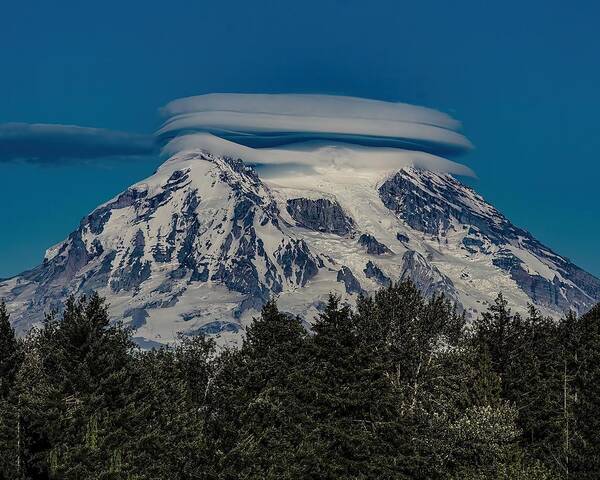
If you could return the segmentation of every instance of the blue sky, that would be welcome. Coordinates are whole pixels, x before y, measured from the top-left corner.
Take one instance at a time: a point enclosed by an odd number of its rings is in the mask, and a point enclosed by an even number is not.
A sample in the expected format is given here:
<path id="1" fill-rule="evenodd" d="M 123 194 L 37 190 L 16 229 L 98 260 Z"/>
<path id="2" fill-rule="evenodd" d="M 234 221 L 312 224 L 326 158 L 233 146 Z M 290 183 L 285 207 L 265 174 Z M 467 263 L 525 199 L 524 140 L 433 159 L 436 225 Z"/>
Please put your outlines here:
<path id="1" fill-rule="evenodd" d="M 600 61 L 597 23 L 600 13 L 598 2 L 530 1 L 525 2 L 437 1 L 404 2 L 400 1 L 206 2 L 129 2 L 106 0 L 102 2 L 5 2 L 0 20 L 0 122 L 13 122 L 70 124 L 150 134 L 160 123 L 156 109 L 175 98 L 212 92 L 294 92 L 342 94 L 421 104 L 448 112 L 463 122 L 464 132 L 477 148 L 463 159 L 480 177 L 468 182 L 511 219 L 557 251 L 599 277 L 600 203 L 598 199 L 600 137 L 597 117 L 600 110 Z M 0 163 L 0 277 L 12 275 L 40 263 L 45 248 L 63 239 L 87 212 L 139 179 L 152 173 L 160 161 L 153 157 L 81 163 L 47 162 L 40 164 Z"/>

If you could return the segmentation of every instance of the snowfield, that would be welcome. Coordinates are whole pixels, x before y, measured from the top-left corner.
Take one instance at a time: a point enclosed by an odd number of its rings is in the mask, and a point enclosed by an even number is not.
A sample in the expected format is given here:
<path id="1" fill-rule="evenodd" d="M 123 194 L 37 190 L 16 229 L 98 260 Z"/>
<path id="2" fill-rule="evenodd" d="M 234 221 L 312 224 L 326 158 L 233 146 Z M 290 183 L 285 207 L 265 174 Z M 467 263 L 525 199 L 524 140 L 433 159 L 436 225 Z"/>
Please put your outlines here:
<path id="1" fill-rule="evenodd" d="M 529 233 L 514 226 L 483 198 L 450 175 L 415 166 L 415 152 L 396 151 L 394 163 L 343 162 L 343 149 L 331 157 L 331 161 L 295 168 L 253 168 L 240 160 L 196 148 L 174 154 L 154 175 L 138 183 L 92 212 L 64 242 L 49 249 L 41 266 L 0 283 L 0 297 L 6 298 L 16 329 L 22 333 L 41 321 L 45 312 L 60 305 L 66 296 L 96 291 L 109 298 L 111 315 L 132 327 L 136 340 L 144 347 L 174 342 L 179 334 L 192 335 L 203 333 L 215 336 L 221 344 L 236 342 L 266 300 L 276 296 L 280 309 L 299 315 L 310 325 L 331 292 L 351 303 L 362 293 L 368 293 L 403 278 L 411 278 L 425 293 L 444 292 L 471 316 L 485 309 L 501 290 L 511 304 L 523 310 L 532 302 L 549 315 L 562 315 L 569 307 L 581 313 L 600 300 L 600 281 L 536 241 Z"/>

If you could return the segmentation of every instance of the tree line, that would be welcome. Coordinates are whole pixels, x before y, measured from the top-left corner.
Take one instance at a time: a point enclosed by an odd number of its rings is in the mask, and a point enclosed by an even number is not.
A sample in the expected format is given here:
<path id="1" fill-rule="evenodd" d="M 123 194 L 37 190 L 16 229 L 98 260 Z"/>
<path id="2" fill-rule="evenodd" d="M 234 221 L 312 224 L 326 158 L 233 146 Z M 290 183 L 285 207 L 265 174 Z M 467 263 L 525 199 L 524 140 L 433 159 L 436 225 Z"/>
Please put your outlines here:
<path id="1" fill-rule="evenodd" d="M 600 479 L 600 305 L 581 317 L 570 314 L 558 321 L 543 316 L 531 306 L 527 315 L 514 314 L 501 294 L 485 313 L 469 323 L 444 296 L 425 299 L 411 282 L 402 282 L 359 300 L 354 310 L 333 296 L 308 332 L 300 319 L 279 311 L 274 302 L 267 303 L 246 332 L 241 347 L 218 350 L 210 337 L 186 337 L 173 347 L 150 350 L 136 348 L 127 329 L 110 321 L 105 301 L 97 295 L 67 300 L 61 315 L 49 314 L 43 325 L 22 338 L 15 337 L 5 305 L 0 304 L 0 479 L 401 479 Z"/>

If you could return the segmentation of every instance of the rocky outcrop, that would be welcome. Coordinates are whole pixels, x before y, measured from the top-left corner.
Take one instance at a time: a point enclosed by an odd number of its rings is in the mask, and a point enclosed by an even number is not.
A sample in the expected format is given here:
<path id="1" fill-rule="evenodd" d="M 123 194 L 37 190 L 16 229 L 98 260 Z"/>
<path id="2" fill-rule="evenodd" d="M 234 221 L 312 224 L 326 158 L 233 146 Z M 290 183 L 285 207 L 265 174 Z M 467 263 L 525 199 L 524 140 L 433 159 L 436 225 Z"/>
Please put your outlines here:
<path id="1" fill-rule="evenodd" d="M 402 267 L 401 280 L 411 280 L 423 294 L 427 297 L 442 293 L 451 299 L 457 301 L 458 295 L 452 280 L 440 272 L 436 267 L 432 265 L 418 252 L 409 250 L 405 252 L 402 258 Z"/>
<path id="2" fill-rule="evenodd" d="M 131 291 L 137 289 L 143 282 L 149 278 L 151 271 L 151 267 L 149 262 L 143 259 L 145 244 L 144 236 L 141 230 L 138 230 L 134 238 L 133 243 L 126 257 L 126 262 L 122 263 L 115 273 L 110 285 L 113 292 L 117 293 L 121 291 Z"/>
<path id="3" fill-rule="evenodd" d="M 411 279 L 427 296 L 443 292 L 475 315 L 493 299 L 495 285 L 500 285 L 519 303 L 516 308 L 525 309 L 528 299 L 551 314 L 575 307 L 581 314 L 600 299 L 600 281 L 541 244 L 525 231 L 517 228 L 474 192 L 447 175 L 413 169 L 404 170 L 384 181 L 378 190 L 381 205 L 362 184 L 337 186 L 333 177 L 324 196 L 341 199 L 353 211 L 354 220 L 333 199 L 308 200 L 315 193 L 311 186 L 287 201 L 289 192 L 301 192 L 295 182 L 293 189 L 277 184 L 263 184 L 254 170 L 241 161 L 196 150 L 176 155 L 151 176 L 90 213 L 64 242 L 48 250 L 43 264 L 14 278 L 0 281 L 0 298 L 5 298 L 11 312 L 11 320 L 20 334 L 44 318 L 44 312 L 61 306 L 67 296 L 99 291 L 112 304 L 111 315 L 139 331 L 137 341 L 146 346 L 172 341 L 177 333 L 218 335 L 230 341 L 269 298 L 278 297 L 281 307 L 309 322 L 324 305 L 327 292 L 336 292 L 351 304 L 364 289 L 370 293 L 399 279 Z"/>
<path id="4" fill-rule="evenodd" d="M 575 289 L 569 286 L 556 275 L 551 280 L 538 274 L 533 274 L 528 271 L 523 261 L 517 257 L 512 252 L 502 249 L 492 260 L 493 264 L 499 268 L 507 272 L 510 276 L 517 284 L 532 300 L 534 304 L 559 309 L 566 312 L 570 309 L 584 309 L 589 300 L 589 296 L 579 289 Z"/>
<path id="5" fill-rule="evenodd" d="M 468 237 L 465 237 L 462 242 L 463 247 L 469 252 L 472 253 L 477 253 L 481 251 L 483 249 L 484 243 L 482 240 Z"/>
<path id="6" fill-rule="evenodd" d="M 410 238 L 406 235 L 402 233 L 398 232 L 396 235 L 397 240 L 405 244 L 410 242 Z"/>
<path id="7" fill-rule="evenodd" d="M 333 202 L 327 199 L 321 199 L 313 200 L 305 198 L 296 198 L 287 200 L 287 211 L 292 218 L 296 221 L 298 225 L 308 229 L 327 233 L 331 233 L 342 236 L 347 235 L 353 231 L 354 225 L 353 219 L 346 215 L 343 209 L 337 202 Z"/>
<path id="8" fill-rule="evenodd" d="M 371 261 L 369 261 L 366 265 L 365 269 L 363 271 L 366 277 L 374 279 L 376 282 L 385 287 L 389 287 L 392 283 L 391 279 L 386 275 L 384 273 L 376 264 Z"/>
<path id="9" fill-rule="evenodd" d="M 343 283 L 348 294 L 358 294 L 365 293 L 359 282 L 349 268 L 344 266 L 337 272 L 337 281 Z"/>
<path id="10" fill-rule="evenodd" d="M 278 263 L 283 269 L 284 274 L 286 278 L 293 281 L 296 285 L 303 286 L 318 273 L 318 269 L 323 266 L 322 261 L 313 256 L 304 240 L 292 240 L 281 247 L 274 253 Z"/>
<path id="11" fill-rule="evenodd" d="M 387 246 L 380 242 L 373 236 L 369 234 L 362 234 L 358 240 L 359 245 L 363 246 L 368 254 L 375 255 L 380 255 L 391 254 L 393 253 Z"/>
<path id="12" fill-rule="evenodd" d="M 496 210 L 484 201 L 482 197 L 449 175 L 411 168 L 402 170 L 383 183 L 379 188 L 379 195 L 384 205 L 391 210 L 409 226 L 413 229 L 431 235 L 443 235 L 453 227 L 453 220 L 465 225 L 473 225 L 497 242 L 507 235 L 514 237 L 522 232 L 513 226 Z"/>
<path id="13" fill-rule="evenodd" d="M 195 332 L 191 334 L 211 335 L 219 334 L 225 332 L 231 332 L 236 333 L 241 329 L 240 325 L 232 322 L 214 321 L 206 324 L 201 327 Z"/>
<path id="14" fill-rule="evenodd" d="M 144 189 L 140 189 L 132 187 L 128 189 L 117 197 L 114 201 L 110 202 L 105 205 L 98 208 L 88 216 L 82 220 L 81 226 L 88 228 L 90 232 L 97 235 L 103 232 L 104 226 L 108 221 L 112 215 L 112 211 L 129 207 L 133 205 L 141 199 L 145 198 L 148 192 Z"/>
<path id="15" fill-rule="evenodd" d="M 384 205 L 414 230 L 436 237 L 443 237 L 458 224 L 468 232 L 461 242 L 463 248 L 470 254 L 482 253 L 491 257 L 493 265 L 508 273 L 521 289 L 537 304 L 545 306 L 555 311 L 563 311 L 568 306 L 584 312 L 600 299 L 600 280 L 584 271 L 539 242 L 528 232 L 515 226 L 478 194 L 449 175 L 407 167 L 391 177 L 379 187 L 379 195 Z M 524 268 L 521 261 L 510 252 L 509 246 L 526 251 L 558 274 L 556 278 L 550 279 Z"/>

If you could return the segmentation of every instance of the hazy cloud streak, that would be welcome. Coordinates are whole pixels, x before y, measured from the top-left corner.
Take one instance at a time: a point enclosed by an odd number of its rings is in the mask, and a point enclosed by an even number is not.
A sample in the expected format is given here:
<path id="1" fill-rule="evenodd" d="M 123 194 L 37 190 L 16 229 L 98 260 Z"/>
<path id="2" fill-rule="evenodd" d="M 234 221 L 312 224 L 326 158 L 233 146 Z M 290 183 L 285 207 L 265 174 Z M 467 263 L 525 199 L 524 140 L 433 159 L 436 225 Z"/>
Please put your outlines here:
<path id="1" fill-rule="evenodd" d="M 0 125 L 0 162 L 23 161 L 47 164 L 79 160 L 89 160 L 114 157 L 134 157 L 145 156 L 155 153 L 156 149 L 155 140 L 153 136 L 97 128 L 93 128 L 70 125 L 47 124 L 5 123 Z"/>

